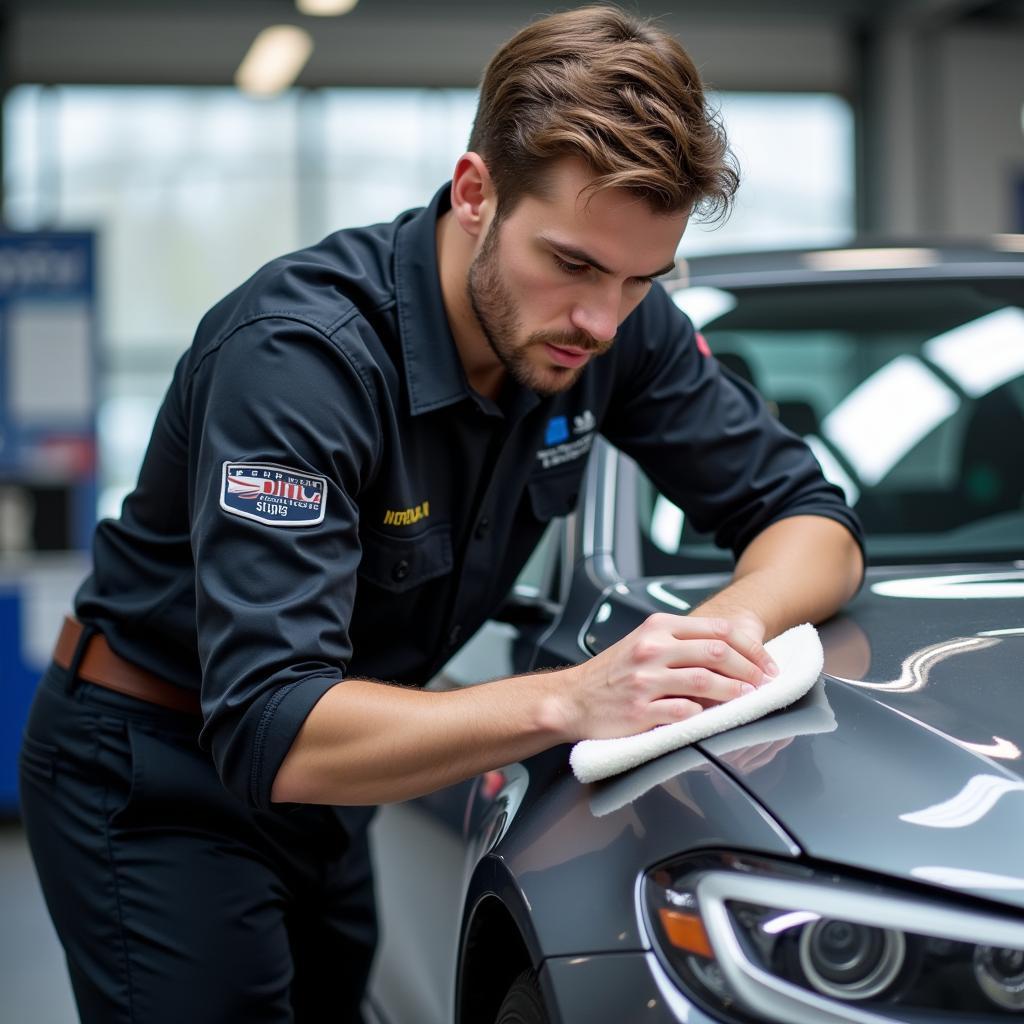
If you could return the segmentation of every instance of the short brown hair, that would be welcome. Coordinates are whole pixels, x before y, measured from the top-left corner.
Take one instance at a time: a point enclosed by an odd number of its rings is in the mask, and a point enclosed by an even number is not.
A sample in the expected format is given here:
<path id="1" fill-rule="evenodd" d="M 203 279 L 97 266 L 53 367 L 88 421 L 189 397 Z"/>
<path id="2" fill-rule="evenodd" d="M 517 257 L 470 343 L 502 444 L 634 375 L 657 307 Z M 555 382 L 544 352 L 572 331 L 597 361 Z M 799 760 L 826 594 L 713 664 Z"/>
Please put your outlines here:
<path id="1" fill-rule="evenodd" d="M 614 6 L 596 5 L 549 16 L 521 30 L 496 53 L 485 70 L 478 109 L 468 146 L 486 161 L 497 191 L 499 215 L 508 213 L 523 195 L 544 192 L 544 171 L 551 160 L 570 155 L 584 157 L 596 176 L 588 191 L 620 186 L 639 194 L 655 212 L 670 213 L 688 210 L 705 221 L 726 216 L 740 179 L 718 113 L 709 108 L 699 73 L 690 57 L 672 36 Z"/>

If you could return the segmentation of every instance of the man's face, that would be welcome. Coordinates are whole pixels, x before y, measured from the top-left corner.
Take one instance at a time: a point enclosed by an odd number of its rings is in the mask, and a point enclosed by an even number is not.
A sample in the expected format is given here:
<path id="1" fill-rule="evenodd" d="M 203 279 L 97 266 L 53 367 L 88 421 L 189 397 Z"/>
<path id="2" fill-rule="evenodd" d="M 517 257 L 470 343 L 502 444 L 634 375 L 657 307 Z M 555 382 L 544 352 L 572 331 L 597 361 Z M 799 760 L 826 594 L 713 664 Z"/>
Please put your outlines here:
<path id="1" fill-rule="evenodd" d="M 607 189 L 580 197 L 591 176 L 581 161 L 566 158 L 553 166 L 545 196 L 524 196 L 505 218 L 491 222 L 469 270 L 467 284 L 470 303 L 495 356 L 516 381 L 545 396 L 569 389 L 588 361 L 610 349 L 619 325 L 645 296 L 654 277 L 670 269 L 687 219 L 687 214 L 657 214 L 633 194 L 621 189 Z"/>

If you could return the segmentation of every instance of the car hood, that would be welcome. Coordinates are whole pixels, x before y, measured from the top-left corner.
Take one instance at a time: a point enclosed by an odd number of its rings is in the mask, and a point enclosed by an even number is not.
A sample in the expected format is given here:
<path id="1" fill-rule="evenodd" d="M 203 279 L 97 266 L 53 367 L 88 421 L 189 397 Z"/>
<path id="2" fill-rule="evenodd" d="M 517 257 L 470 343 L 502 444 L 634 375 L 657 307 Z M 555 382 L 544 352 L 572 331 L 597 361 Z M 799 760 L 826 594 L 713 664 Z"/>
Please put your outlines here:
<path id="1" fill-rule="evenodd" d="M 699 747 L 758 801 L 810 857 L 914 880 L 1024 907 L 1024 573 L 1019 564 L 992 568 L 871 570 L 859 595 L 820 630 L 825 656 L 824 676 L 808 697 L 785 711 L 704 741 Z M 684 585 L 682 581 L 661 581 L 655 590 L 664 605 L 674 600 L 695 604 L 707 588 Z M 652 589 L 646 580 L 620 595 L 635 614 Z"/>

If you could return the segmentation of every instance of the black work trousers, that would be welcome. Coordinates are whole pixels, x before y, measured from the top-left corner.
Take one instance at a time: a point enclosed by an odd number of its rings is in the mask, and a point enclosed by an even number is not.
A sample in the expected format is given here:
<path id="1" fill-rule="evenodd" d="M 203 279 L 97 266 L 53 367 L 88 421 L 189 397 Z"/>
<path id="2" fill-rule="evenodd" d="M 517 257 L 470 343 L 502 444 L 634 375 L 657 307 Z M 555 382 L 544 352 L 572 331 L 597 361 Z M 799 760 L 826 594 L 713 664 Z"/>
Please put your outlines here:
<path id="1" fill-rule="evenodd" d="M 223 788 L 208 754 L 197 746 L 198 720 L 84 682 L 52 664 L 40 684 L 27 726 L 20 766 L 22 813 L 29 842 L 51 916 L 64 947 L 81 1020 L 87 1024 L 252 1024 L 362 1021 L 359 1008 L 376 941 L 376 919 L 365 827 L 349 833 L 330 808 L 297 807 L 260 811 L 245 806 Z"/>

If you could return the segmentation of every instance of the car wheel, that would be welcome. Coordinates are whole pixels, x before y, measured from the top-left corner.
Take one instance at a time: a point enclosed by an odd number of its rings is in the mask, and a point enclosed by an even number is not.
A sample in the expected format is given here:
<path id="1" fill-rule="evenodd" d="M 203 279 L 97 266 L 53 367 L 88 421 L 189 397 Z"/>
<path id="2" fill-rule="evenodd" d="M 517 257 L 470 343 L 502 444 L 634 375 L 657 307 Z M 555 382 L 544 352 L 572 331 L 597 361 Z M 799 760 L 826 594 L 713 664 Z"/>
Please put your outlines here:
<path id="1" fill-rule="evenodd" d="M 509 989 L 501 1005 L 496 1020 L 496 1024 L 549 1024 L 550 1020 L 544 1006 L 536 973 L 531 969 L 520 974 Z"/>

